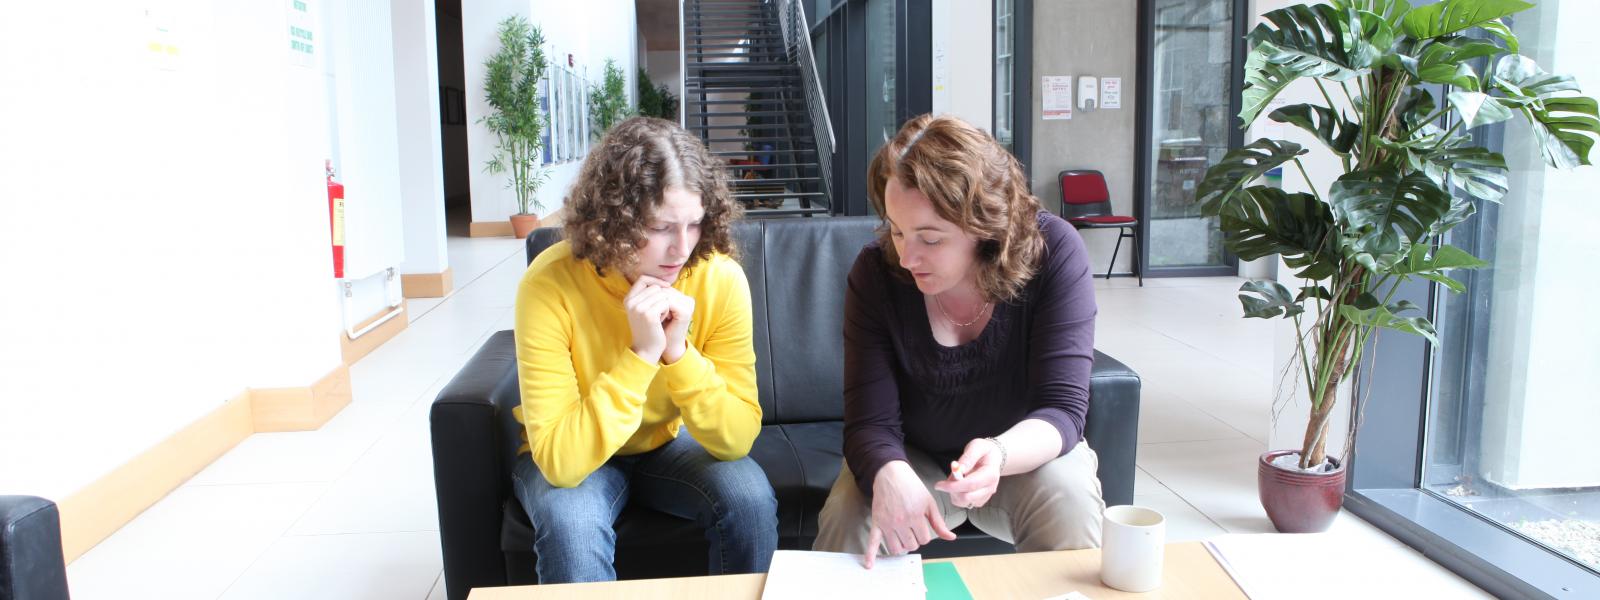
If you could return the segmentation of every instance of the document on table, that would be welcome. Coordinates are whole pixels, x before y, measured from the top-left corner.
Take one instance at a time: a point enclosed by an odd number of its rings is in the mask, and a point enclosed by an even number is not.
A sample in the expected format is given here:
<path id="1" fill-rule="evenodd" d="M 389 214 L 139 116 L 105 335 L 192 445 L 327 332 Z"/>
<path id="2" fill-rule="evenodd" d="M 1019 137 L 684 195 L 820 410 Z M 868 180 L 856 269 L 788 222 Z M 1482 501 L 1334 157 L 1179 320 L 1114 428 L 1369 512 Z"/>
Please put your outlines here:
<path id="1" fill-rule="evenodd" d="M 774 554 L 762 594 L 763 600 L 814 600 L 832 598 L 855 597 L 881 599 L 923 599 L 926 593 L 920 555 L 914 554 L 895 557 L 879 556 L 870 570 L 863 567 L 863 556 L 854 554 L 780 550 Z"/>

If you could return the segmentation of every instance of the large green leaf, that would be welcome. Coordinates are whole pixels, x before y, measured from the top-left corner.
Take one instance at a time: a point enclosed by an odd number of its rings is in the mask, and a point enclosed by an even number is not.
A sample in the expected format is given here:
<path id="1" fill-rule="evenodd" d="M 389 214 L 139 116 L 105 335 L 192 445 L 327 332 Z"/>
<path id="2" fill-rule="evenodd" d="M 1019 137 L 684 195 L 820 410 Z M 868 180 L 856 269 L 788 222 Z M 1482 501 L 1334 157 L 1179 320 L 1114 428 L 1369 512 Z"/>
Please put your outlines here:
<path id="1" fill-rule="evenodd" d="M 1379 167 L 1372 170 L 1355 171 L 1342 176 L 1329 187 L 1329 199 L 1339 223 L 1343 226 L 1346 236 L 1343 242 L 1347 254 L 1371 270 L 1383 272 L 1407 256 L 1415 243 L 1426 241 L 1434 225 L 1451 207 L 1452 200 L 1449 194 L 1424 174 L 1415 172 L 1403 177 L 1391 167 Z"/>
<path id="2" fill-rule="evenodd" d="M 1509 95 L 1532 98 L 1545 98 L 1560 92 L 1576 92 L 1581 90 L 1572 76 L 1547 73 L 1533 60 L 1527 57 L 1518 55 L 1507 55 L 1496 61 L 1494 74 L 1496 83 Z"/>
<path id="3" fill-rule="evenodd" d="M 1219 225 L 1224 234 L 1224 245 L 1239 258 L 1251 260 L 1279 254 L 1288 266 L 1299 270 L 1297 277 L 1319 281 L 1337 272 L 1339 257 L 1337 252 L 1333 218 L 1328 206 L 1312 195 L 1304 193 L 1287 193 L 1280 189 L 1253 185 L 1245 190 L 1221 212 Z"/>
<path id="4" fill-rule="evenodd" d="M 1484 81 L 1469 63 L 1474 59 L 1499 55 L 1506 50 L 1492 43 L 1454 36 L 1448 36 L 1439 40 L 1429 41 L 1422 44 L 1417 56 L 1418 78 L 1425 82 L 1447 84 L 1466 91 L 1485 92 Z"/>
<path id="5" fill-rule="evenodd" d="M 1377 306 L 1369 308 L 1358 308 L 1352 305 L 1340 306 L 1340 315 L 1349 321 L 1368 327 L 1379 327 L 1419 335 L 1436 344 L 1437 340 L 1435 328 L 1429 320 L 1424 317 L 1401 318 L 1397 313 L 1420 309 L 1408 301 L 1403 301 L 1387 306 Z"/>
<path id="6" fill-rule="evenodd" d="M 1497 99 L 1484 93 L 1473 91 L 1454 91 L 1447 95 L 1447 100 L 1461 118 L 1463 124 L 1466 129 L 1507 121 L 1514 116 L 1511 109 Z"/>
<path id="7" fill-rule="evenodd" d="M 1241 92 L 1242 107 L 1239 115 L 1242 121 L 1241 127 L 1245 128 L 1249 127 L 1278 94 L 1291 83 L 1302 76 L 1299 72 L 1287 67 L 1267 62 L 1264 52 L 1252 51 L 1247 57 L 1244 71 L 1245 85 Z"/>
<path id="8" fill-rule="evenodd" d="M 1268 63 L 1280 65 L 1301 76 L 1322 77 L 1339 82 L 1359 76 L 1377 55 L 1369 52 L 1359 52 L 1353 57 L 1348 42 L 1360 39 L 1352 30 L 1359 31 L 1359 17 L 1355 26 L 1351 24 L 1351 11 L 1324 4 L 1311 6 L 1299 5 L 1268 12 L 1261 17 L 1267 21 L 1251 31 L 1248 37 L 1253 52 L 1260 52 Z"/>
<path id="9" fill-rule="evenodd" d="M 1444 275 L 1444 271 L 1458 269 L 1477 269 L 1487 267 L 1488 263 L 1459 248 L 1445 244 L 1435 249 L 1425 245 L 1414 246 L 1410 256 L 1396 265 L 1391 272 L 1396 275 L 1409 276 L 1417 276 L 1436 281 L 1457 292 L 1465 291 L 1462 284 Z"/>
<path id="10" fill-rule="evenodd" d="M 1579 91 L 1575 80 L 1569 76 L 1551 74 L 1544 71 L 1531 59 L 1515 55 L 1504 57 L 1495 64 L 1494 86 L 1507 95 L 1506 101 L 1511 102 L 1531 125 L 1548 162 L 1561 169 L 1590 164 L 1589 154 L 1600 131 L 1600 113 L 1594 100 L 1587 97 L 1555 94 Z"/>
<path id="11" fill-rule="evenodd" d="M 1284 286 L 1276 281 L 1266 280 L 1252 280 L 1242 286 L 1238 295 L 1242 305 L 1245 317 L 1254 318 L 1292 317 L 1303 313 L 1304 310 L 1295 299 L 1294 295 Z"/>
<path id="12" fill-rule="evenodd" d="M 1228 152 L 1219 163 L 1208 168 L 1197 190 L 1197 199 L 1201 204 L 1202 212 L 1208 216 L 1215 216 L 1221 213 L 1225 206 L 1244 186 L 1269 171 L 1307 152 L 1299 144 L 1262 138 L 1250 144 Z"/>
<path id="13" fill-rule="evenodd" d="M 1347 8 L 1359 11 L 1372 13 L 1380 17 L 1395 31 L 1399 31 L 1405 16 L 1412 8 L 1410 3 L 1405 0 L 1333 0 L 1332 4 L 1337 7 L 1343 9 Z"/>
<path id="14" fill-rule="evenodd" d="M 1292 124 L 1314 135 L 1336 153 L 1343 155 L 1348 154 L 1361 133 L 1360 126 L 1324 106 L 1309 104 L 1297 104 L 1275 110 L 1268 116 L 1273 121 Z"/>
<path id="15" fill-rule="evenodd" d="M 1445 0 L 1416 8 L 1406 15 L 1402 23 L 1405 34 L 1415 39 L 1430 39 L 1445 36 L 1496 21 L 1501 18 L 1534 7 L 1529 3 L 1519 0 Z"/>
<path id="16" fill-rule="evenodd" d="M 1428 156 L 1427 161 L 1422 167 L 1423 172 L 1441 186 L 1448 184 L 1453 186 L 1472 197 L 1497 203 L 1508 190 L 1507 167 L 1503 156 L 1480 147 L 1467 146 L 1439 151 Z"/>

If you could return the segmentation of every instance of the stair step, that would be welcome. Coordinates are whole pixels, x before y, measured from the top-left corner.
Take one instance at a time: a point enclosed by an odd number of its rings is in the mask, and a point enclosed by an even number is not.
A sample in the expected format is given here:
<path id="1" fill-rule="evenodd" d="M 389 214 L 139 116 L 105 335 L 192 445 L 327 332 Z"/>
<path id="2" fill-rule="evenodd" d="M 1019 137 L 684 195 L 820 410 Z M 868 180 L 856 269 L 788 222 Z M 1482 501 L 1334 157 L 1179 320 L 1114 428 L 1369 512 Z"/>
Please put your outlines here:
<path id="1" fill-rule="evenodd" d="M 685 61 L 691 65 L 697 63 L 731 65 L 760 64 L 767 62 L 771 64 L 786 64 L 789 58 L 788 52 L 750 53 L 740 53 L 736 52 L 726 53 L 716 52 L 710 53 L 697 52 L 684 54 L 688 57 L 709 58 L 776 59 L 783 60 L 763 61 L 754 60 L 717 62 L 705 61 Z"/>
<path id="2" fill-rule="evenodd" d="M 801 216 L 809 217 L 813 215 L 827 216 L 830 210 L 825 207 L 812 207 L 814 208 L 792 209 L 773 209 L 751 208 L 746 209 L 745 213 L 748 218 L 759 218 L 778 217 Z"/>
<path id="3" fill-rule="evenodd" d="M 711 100 L 688 99 L 687 102 L 691 104 L 712 105 L 745 104 L 766 104 L 795 103 L 804 104 L 805 100 L 802 98 L 768 98 L 764 99 L 727 100 L 725 99 Z M 710 114 L 734 114 L 732 113 L 707 113 Z"/>
<path id="4" fill-rule="evenodd" d="M 685 66 L 690 69 L 697 69 L 704 73 L 732 73 L 745 72 L 780 71 L 799 72 L 798 66 L 788 62 L 748 63 L 685 62 Z"/>
<path id="5" fill-rule="evenodd" d="M 694 22 L 685 24 L 684 29 L 698 31 L 740 31 L 755 32 L 782 35 L 782 31 L 778 27 L 761 22 L 740 22 L 736 20 L 730 20 L 724 23 L 716 23 Z"/>
<path id="6" fill-rule="evenodd" d="M 798 110 L 792 110 L 790 111 L 751 111 L 704 113 L 708 115 L 725 116 L 754 117 L 760 118 L 779 117 L 789 117 L 799 119 L 793 123 L 800 123 L 804 120 L 810 119 L 808 111 Z M 807 120 L 805 125 L 810 125 Z"/>
<path id="7" fill-rule="evenodd" d="M 781 75 L 763 75 L 741 74 L 734 73 L 723 76 L 708 77 L 704 76 L 691 76 L 684 78 L 687 84 L 703 84 L 708 85 L 731 84 L 776 83 L 783 83 L 799 81 L 799 74 Z"/>
<path id="8" fill-rule="evenodd" d="M 685 128 L 692 131 L 731 130 L 774 131 L 780 131 L 790 129 L 802 129 L 810 124 L 801 125 L 793 124 L 736 124 L 734 125 L 691 125 Z M 748 116 L 741 113 L 731 113 L 721 116 Z"/>
<path id="9" fill-rule="evenodd" d="M 697 94 L 704 93 L 708 94 L 713 93 L 766 93 L 789 92 L 797 92 L 801 91 L 798 86 L 775 86 L 752 87 L 728 87 L 706 88 L 695 86 L 684 88 L 683 93 L 686 94 L 693 93 Z"/>
<path id="10" fill-rule="evenodd" d="M 742 193 L 736 192 L 731 195 L 735 199 L 785 198 L 816 197 L 826 196 L 826 192 L 789 192 L 784 192 L 761 193 L 751 192 Z"/>
<path id="11" fill-rule="evenodd" d="M 725 166 L 730 169 L 750 170 L 769 169 L 792 168 L 815 168 L 819 165 L 815 163 L 776 163 L 772 164 L 762 164 L 748 165 L 742 164 L 738 165 L 730 164 Z"/>
<path id="12" fill-rule="evenodd" d="M 736 185 L 750 185 L 765 184 L 790 183 L 799 183 L 816 182 L 820 181 L 820 177 L 797 177 L 793 178 L 769 178 L 747 179 L 732 179 L 726 180 L 729 184 Z"/>
<path id="13" fill-rule="evenodd" d="M 732 29 L 722 30 L 703 30 L 697 31 L 693 28 L 687 28 L 684 33 L 692 40 L 703 39 L 719 39 L 728 38 L 762 40 L 767 40 L 775 42 L 780 42 L 784 39 L 781 34 L 771 34 L 760 32 L 753 32 L 746 30 L 736 30 Z"/>
<path id="14" fill-rule="evenodd" d="M 743 48 L 768 52 L 786 52 L 786 49 L 780 44 L 771 44 L 767 43 L 753 44 L 729 43 L 719 43 L 709 44 L 691 43 L 686 46 L 697 48 Z"/>
<path id="15" fill-rule="evenodd" d="M 791 143 L 797 142 L 808 143 L 810 138 L 799 138 L 793 139 L 785 137 L 767 137 L 763 138 L 747 137 L 727 137 L 725 138 L 702 138 L 703 142 L 708 144 L 715 143 L 735 143 L 758 142 L 766 142 L 787 141 Z M 796 151 L 814 151 L 814 149 L 806 148 L 801 148 Z M 764 150 L 751 152 L 768 152 Z"/>
<path id="16" fill-rule="evenodd" d="M 711 154 L 718 156 L 735 156 L 748 157 L 752 155 L 781 154 L 817 153 L 814 148 L 804 148 L 802 149 L 785 149 L 763 150 L 746 150 L 724 151 L 712 151 Z"/>

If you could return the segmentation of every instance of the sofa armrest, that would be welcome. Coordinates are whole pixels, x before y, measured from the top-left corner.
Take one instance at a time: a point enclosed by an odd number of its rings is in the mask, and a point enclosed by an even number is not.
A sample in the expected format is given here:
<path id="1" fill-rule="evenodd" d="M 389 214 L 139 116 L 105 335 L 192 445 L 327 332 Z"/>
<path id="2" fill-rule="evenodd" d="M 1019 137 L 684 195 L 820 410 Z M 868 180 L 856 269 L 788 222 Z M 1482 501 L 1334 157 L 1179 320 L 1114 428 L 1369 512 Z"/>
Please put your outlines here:
<path id="1" fill-rule="evenodd" d="M 1100 462 L 1098 472 L 1102 487 L 1102 496 L 1108 506 L 1133 503 L 1137 450 L 1141 381 L 1139 376 L 1124 364 L 1096 350 L 1091 382 L 1091 398 L 1084 435 L 1098 455 Z"/>
<path id="2" fill-rule="evenodd" d="M 48 500 L 31 496 L 0 496 L 0 598 L 20 600 L 66 600 L 69 596 L 60 531 L 59 516 L 56 506 Z"/>
<path id="3" fill-rule="evenodd" d="M 435 398 L 430 411 L 431 442 L 446 591 L 451 600 L 464 599 L 473 587 L 502 586 L 507 584 L 500 544 L 501 508 L 510 484 L 504 460 L 500 413 L 505 394 L 518 394 L 514 343 L 511 330 L 494 333 Z"/>

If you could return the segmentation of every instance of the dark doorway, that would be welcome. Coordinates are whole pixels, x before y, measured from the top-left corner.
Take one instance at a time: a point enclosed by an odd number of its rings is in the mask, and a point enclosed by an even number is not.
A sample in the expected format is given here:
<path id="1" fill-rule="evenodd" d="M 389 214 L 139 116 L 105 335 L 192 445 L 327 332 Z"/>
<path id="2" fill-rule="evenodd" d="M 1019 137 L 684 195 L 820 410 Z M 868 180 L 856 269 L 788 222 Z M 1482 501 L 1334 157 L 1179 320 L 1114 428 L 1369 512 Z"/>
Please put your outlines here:
<path id="1" fill-rule="evenodd" d="M 439 74 L 440 114 L 443 175 L 447 236 L 467 237 L 471 216 L 466 111 L 467 87 L 464 70 L 461 0 L 437 0 L 435 4 L 437 60 Z"/>

